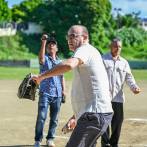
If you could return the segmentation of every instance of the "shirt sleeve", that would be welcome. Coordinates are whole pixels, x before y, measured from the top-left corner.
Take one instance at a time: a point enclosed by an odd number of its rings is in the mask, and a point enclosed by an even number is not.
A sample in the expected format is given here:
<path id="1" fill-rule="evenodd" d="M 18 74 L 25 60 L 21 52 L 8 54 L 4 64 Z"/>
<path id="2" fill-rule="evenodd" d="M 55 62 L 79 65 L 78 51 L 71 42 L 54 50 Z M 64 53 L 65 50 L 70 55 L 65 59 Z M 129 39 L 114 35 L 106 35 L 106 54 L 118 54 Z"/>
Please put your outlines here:
<path id="1" fill-rule="evenodd" d="M 74 53 L 71 58 L 73 58 L 73 57 L 81 59 L 84 63 L 82 64 L 88 64 L 89 58 L 90 56 L 86 46 L 85 45 L 77 49 Z M 85 47 L 84 48 L 84 46 L 85 46 Z"/>
<path id="2" fill-rule="evenodd" d="M 43 73 L 45 66 L 46 61 L 46 57 L 44 55 L 44 61 L 41 65 L 40 63 L 40 74 Z"/>
<path id="3" fill-rule="evenodd" d="M 46 61 L 46 56 L 44 56 L 44 61 L 41 65 L 40 63 L 40 66 L 44 66 Z"/>
<path id="4" fill-rule="evenodd" d="M 138 87 L 135 81 L 134 77 L 131 72 L 130 66 L 129 65 L 127 61 L 126 66 L 126 74 L 125 79 L 127 84 L 133 92 L 135 89 L 136 88 Z"/>

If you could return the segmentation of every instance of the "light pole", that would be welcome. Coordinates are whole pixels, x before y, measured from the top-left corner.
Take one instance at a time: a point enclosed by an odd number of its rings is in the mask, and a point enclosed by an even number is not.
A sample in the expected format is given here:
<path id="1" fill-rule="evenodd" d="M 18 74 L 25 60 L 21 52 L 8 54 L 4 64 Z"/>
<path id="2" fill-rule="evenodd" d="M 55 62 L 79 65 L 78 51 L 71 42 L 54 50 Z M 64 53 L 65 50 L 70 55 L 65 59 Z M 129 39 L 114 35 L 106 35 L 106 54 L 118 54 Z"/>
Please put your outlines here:
<path id="1" fill-rule="evenodd" d="M 117 11 L 117 37 L 118 39 L 118 33 L 119 21 L 119 12 L 118 11 L 121 11 L 121 8 L 114 8 L 115 11 Z"/>

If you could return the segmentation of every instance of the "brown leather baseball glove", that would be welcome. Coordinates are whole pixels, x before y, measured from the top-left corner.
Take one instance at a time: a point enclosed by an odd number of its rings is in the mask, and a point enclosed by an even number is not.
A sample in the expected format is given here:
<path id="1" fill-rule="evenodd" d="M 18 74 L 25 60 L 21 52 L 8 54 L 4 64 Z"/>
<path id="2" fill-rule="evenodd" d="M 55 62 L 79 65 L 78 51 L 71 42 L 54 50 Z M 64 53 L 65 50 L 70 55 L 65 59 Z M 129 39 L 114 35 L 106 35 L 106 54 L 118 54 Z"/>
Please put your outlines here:
<path id="1" fill-rule="evenodd" d="M 18 89 L 18 91 L 17 95 L 20 99 L 25 98 L 23 99 L 28 99 L 34 101 L 35 99 L 36 90 L 39 89 L 39 86 L 36 82 L 36 81 L 31 78 L 31 73 L 29 73 L 24 79 L 20 85 Z"/>

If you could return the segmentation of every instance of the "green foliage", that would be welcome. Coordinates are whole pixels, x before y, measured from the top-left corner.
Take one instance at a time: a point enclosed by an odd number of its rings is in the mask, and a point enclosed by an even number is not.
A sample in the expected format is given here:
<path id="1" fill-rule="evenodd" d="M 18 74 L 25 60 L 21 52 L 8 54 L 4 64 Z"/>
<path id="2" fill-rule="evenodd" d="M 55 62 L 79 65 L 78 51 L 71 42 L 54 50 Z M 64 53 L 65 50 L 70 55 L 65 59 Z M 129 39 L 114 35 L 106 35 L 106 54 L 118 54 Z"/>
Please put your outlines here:
<path id="1" fill-rule="evenodd" d="M 109 1 L 110 0 L 88 0 L 90 1 L 84 0 L 55 0 L 57 1 L 48 0 L 45 4 L 41 3 L 31 11 L 28 10 L 29 16 L 25 14 L 22 18 L 26 21 L 31 21 L 39 23 L 43 25 L 44 27 L 44 31 L 49 33 L 56 38 L 57 41 L 59 45 L 59 53 L 64 53 L 64 57 L 68 57 L 72 54 L 71 53 L 68 48 L 67 42 L 65 39 L 65 35 L 66 35 L 69 28 L 73 25 L 77 24 L 81 24 L 87 27 L 89 31 L 90 35 L 91 44 L 101 50 L 108 45 L 110 41 L 109 40 L 106 36 L 106 35 L 104 31 L 105 29 L 103 25 L 108 23 L 111 16 L 110 11 L 111 13 L 111 7 L 112 7 Z"/>
<path id="2" fill-rule="evenodd" d="M 25 0 L 27 1 L 23 1 L 19 4 L 21 5 L 14 5 L 14 7 L 12 9 L 12 14 L 13 14 L 12 16 L 13 20 L 17 22 L 24 21 L 33 20 L 31 19 L 35 17 L 32 12 L 34 8 L 35 8 L 39 5 L 45 3 L 41 1 L 43 0 Z M 25 19 L 26 18 L 28 19 Z"/>
<path id="3" fill-rule="evenodd" d="M 12 20 L 12 16 L 11 11 L 8 7 L 7 1 L 3 0 L 0 0 L 0 23 L 2 26 L 2 22 L 6 20 Z"/>
<path id="4" fill-rule="evenodd" d="M 142 28 L 137 28 L 137 30 L 142 36 L 145 42 L 147 39 L 147 31 L 146 31 Z"/>
<path id="5" fill-rule="evenodd" d="M 22 39 L 23 38 L 18 35 L 13 35 L 15 36 L 6 36 L 0 37 L 0 54 L 1 60 L 20 60 L 31 59 L 35 59 L 38 57 L 32 53 L 29 53 L 29 49 L 27 48 L 25 44 L 23 44 L 21 45 L 20 43 Z"/>
<path id="6" fill-rule="evenodd" d="M 123 46 L 129 47 L 133 49 L 133 54 L 129 54 L 135 58 L 141 59 L 143 60 L 147 60 L 147 42 L 145 42 L 145 41 L 147 37 L 147 33 L 144 29 L 138 28 L 137 29 L 131 28 L 127 28 L 123 29 L 119 34 L 119 37 L 122 41 L 123 42 Z"/>
<path id="7" fill-rule="evenodd" d="M 121 56 L 127 60 L 130 61 L 146 61 L 147 59 L 147 52 L 145 51 L 141 51 L 141 47 L 140 46 L 136 47 L 130 47 L 122 46 Z M 147 42 L 145 45 L 144 43 L 145 48 L 147 48 Z"/>
<path id="8" fill-rule="evenodd" d="M 41 24 L 44 28 L 44 33 L 50 33 L 52 37 L 56 39 L 59 47 L 58 56 L 62 58 L 69 58 L 73 53 L 69 50 L 67 42 L 65 39 L 65 34 L 66 36 L 68 30 L 72 25 L 79 24 L 86 26 L 88 28 L 90 37 L 90 43 L 99 50 L 101 54 L 105 54 L 110 51 L 109 46 L 112 39 L 116 38 L 116 21 L 111 14 L 112 5 L 108 0 L 25 0 L 20 3 L 20 5 L 15 5 L 12 9 L 12 14 L 13 20 L 18 22 L 22 21 L 29 22 L 35 22 Z M 123 16 L 119 16 L 119 38 L 123 41 L 123 46 L 121 55 L 128 60 L 147 60 L 147 33 L 144 29 L 138 28 L 138 16 L 140 12 L 134 13 Z M 2 60 L 10 59 L 13 60 L 21 59 L 38 58 L 38 54 L 40 50 L 41 44 L 40 37 L 41 39 L 41 34 L 25 35 L 27 34 L 19 34 L 9 37 L 0 37 L 0 55 Z M 0 16 L 2 16 L 3 8 L 4 7 L 8 8 L 7 4 L 4 0 L 0 0 Z M 121 28 L 125 25 L 125 29 Z M 36 54 L 37 56 L 33 55 Z"/>
<path id="9" fill-rule="evenodd" d="M 127 14 L 123 16 L 119 14 L 117 18 L 114 18 L 114 17 L 112 14 L 110 21 L 109 22 L 109 26 L 105 24 L 105 27 L 114 29 L 115 31 L 117 28 L 117 20 L 118 18 L 118 29 L 121 29 L 123 27 L 129 28 L 130 27 L 134 28 L 138 28 L 139 20 L 138 15 L 139 17 L 140 11 L 137 13 L 132 12 L 132 14 Z"/>
<path id="10" fill-rule="evenodd" d="M 127 47 L 131 46 L 135 47 L 139 45 L 144 43 L 144 38 L 143 38 L 141 33 L 136 29 L 132 28 L 127 28 L 123 29 L 123 30 L 119 32 L 119 37 L 122 41 L 124 46 L 128 46 Z"/>
<path id="11" fill-rule="evenodd" d="M 25 44 L 28 49 L 29 47 L 29 52 L 31 52 L 37 55 L 38 55 L 41 47 L 41 42 L 40 37 L 41 39 L 41 34 L 31 34 L 29 35 L 22 33 L 23 34 L 19 33 L 19 37 L 20 35 L 22 39 L 20 42 L 21 45 Z"/>
<path id="12" fill-rule="evenodd" d="M 138 26 L 139 22 L 138 17 L 141 12 L 140 11 L 137 13 L 132 12 L 132 14 L 127 14 L 124 16 L 119 16 L 119 28 L 122 28 L 124 26 L 128 28 L 130 27 L 137 28 L 138 28 Z"/>
<path id="13" fill-rule="evenodd" d="M 134 60 L 138 61 L 139 60 L 143 60 L 143 61 L 147 60 L 147 33 L 144 29 L 140 28 L 123 28 L 119 33 L 118 38 L 122 40 L 122 47 L 121 56 L 125 58 L 126 60 L 130 60 L 130 61 Z M 116 30 L 111 29 L 113 28 L 108 28 L 106 31 L 107 37 L 111 39 L 116 38 Z M 109 52 L 110 50 L 109 48 L 105 48 L 103 52 L 105 54 Z"/>

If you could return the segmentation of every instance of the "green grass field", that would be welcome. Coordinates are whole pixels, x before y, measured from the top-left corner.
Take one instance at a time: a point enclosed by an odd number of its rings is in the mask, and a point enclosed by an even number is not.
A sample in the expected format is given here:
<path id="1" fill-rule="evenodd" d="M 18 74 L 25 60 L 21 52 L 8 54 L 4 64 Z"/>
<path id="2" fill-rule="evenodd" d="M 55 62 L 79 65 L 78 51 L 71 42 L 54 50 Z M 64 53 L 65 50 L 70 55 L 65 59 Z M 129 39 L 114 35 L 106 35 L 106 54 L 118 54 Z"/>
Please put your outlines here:
<path id="1" fill-rule="evenodd" d="M 136 81 L 142 81 L 147 82 L 147 70 L 133 70 L 135 69 L 131 70 L 134 77 Z"/>
<path id="2" fill-rule="evenodd" d="M 38 68 L 34 68 L 18 67 L 4 67 L 0 66 L 0 80 L 23 80 L 24 77 L 29 73 L 37 74 L 39 73 L 39 69 Z M 147 82 L 147 70 L 132 70 L 132 74 L 134 75 L 136 81 L 142 81 Z M 72 73 L 74 72 L 70 71 L 66 73 L 65 74 L 65 80 L 68 81 L 72 81 Z"/>
<path id="3" fill-rule="evenodd" d="M 23 79 L 28 73 L 32 73 L 38 75 L 39 73 L 39 68 L 35 68 L 19 67 L 4 67 L 0 66 L 0 80 L 23 80 Z M 68 71 L 70 72 L 65 73 L 65 77 L 66 81 L 71 81 L 72 79 L 72 71 Z"/>

